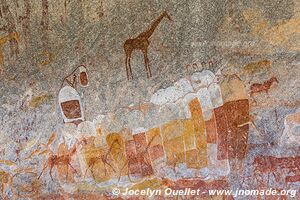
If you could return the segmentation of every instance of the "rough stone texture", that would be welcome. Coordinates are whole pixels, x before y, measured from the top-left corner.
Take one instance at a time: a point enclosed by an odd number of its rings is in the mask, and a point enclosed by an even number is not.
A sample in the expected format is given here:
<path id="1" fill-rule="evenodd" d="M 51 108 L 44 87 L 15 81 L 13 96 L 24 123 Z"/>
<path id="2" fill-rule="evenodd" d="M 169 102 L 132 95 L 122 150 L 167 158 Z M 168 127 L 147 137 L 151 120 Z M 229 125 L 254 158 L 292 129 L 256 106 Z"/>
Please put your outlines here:
<path id="1" fill-rule="evenodd" d="M 191 188 L 204 190 L 213 189 L 290 189 L 297 190 L 299 199 L 300 173 L 299 155 L 300 127 L 299 103 L 300 99 L 300 3 L 296 0 L 267 1 L 199 0 L 190 1 L 102 0 L 44 0 L 40 1 L 26 0 L 0 0 L 0 187 L 0 199 L 113 199 L 112 188 L 118 187 L 122 191 L 126 188 L 138 189 Z M 147 52 L 135 51 L 130 55 L 133 80 L 127 80 L 125 59 L 126 55 L 125 40 L 133 49 L 146 48 Z M 149 39 L 145 40 L 151 23 L 161 15 L 161 20 Z M 147 77 L 144 55 L 148 56 L 152 77 Z M 61 102 L 72 101 L 69 105 L 64 116 Z M 258 199 L 254 196 L 229 196 L 235 199 Z M 207 193 L 193 199 L 210 199 Z M 150 198 L 146 196 L 134 196 L 139 199 Z M 74 88 L 75 96 L 67 87 Z M 155 196 L 151 199 L 167 198 Z M 212 199 L 223 199 L 220 195 Z M 122 199 L 131 198 L 121 195 Z M 293 199 L 289 194 L 286 199 Z"/>

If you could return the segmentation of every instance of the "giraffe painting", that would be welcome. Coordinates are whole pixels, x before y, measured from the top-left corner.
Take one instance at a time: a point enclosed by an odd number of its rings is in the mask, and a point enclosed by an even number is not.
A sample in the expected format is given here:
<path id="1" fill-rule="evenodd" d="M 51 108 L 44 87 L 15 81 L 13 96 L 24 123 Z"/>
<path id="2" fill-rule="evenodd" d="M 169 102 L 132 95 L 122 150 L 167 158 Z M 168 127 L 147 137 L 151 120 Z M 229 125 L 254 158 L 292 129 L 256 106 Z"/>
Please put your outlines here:
<path id="1" fill-rule="evenodd" d="M 141 33 L 135 38 L 131 38 L 126 40 L 124 44 L 124 48 L 126 57 L 125 62 L 127 77 L 128 81 L 130 78 L 133 79 L 132 71 L 130 62 L 132 53 L 135 50 L 141 50 L 144 56 L 144 61 L 147 74 L 147 78 L 149 78 L 152 76 L 151 71 L 149 64 L 148 53 L 148 47 L 150 43 L 149 39 L 163 18 L 165 17 L 171 21 L 172 20 L 168 13 L 165 10 L 156 20 L 152 22 L 149 29 Z"/>

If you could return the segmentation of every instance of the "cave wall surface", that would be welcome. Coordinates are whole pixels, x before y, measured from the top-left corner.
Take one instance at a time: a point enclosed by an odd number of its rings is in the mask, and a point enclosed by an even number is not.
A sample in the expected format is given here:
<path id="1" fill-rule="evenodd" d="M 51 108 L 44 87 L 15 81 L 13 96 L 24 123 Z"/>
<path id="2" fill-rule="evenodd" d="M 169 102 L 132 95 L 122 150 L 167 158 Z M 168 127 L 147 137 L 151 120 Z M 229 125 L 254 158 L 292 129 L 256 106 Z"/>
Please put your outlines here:
<path id="1" fill-rule="evenodd" d="M 265 197 L 238 195 L 208 195 L 208 189 L 255 189 L 294 190 L 297 194 L 275 197 L 291 199 L 299 197 L 300 179 L 300 2 L 296 0 L 267 1 L 259 0 L 192 0 L 153 1 L 149 0 L 0 0 L 0 199 L 181 199 L 180 195 L 115 195 L 113 189 L 123 192 L 127 189 L 140 190 L 147 189 L 154 190 L 170 188 L 174 190 L 189 188 L 202 190 L 200 195 L 186 197 L 186 199 L 262 199 Z"/>

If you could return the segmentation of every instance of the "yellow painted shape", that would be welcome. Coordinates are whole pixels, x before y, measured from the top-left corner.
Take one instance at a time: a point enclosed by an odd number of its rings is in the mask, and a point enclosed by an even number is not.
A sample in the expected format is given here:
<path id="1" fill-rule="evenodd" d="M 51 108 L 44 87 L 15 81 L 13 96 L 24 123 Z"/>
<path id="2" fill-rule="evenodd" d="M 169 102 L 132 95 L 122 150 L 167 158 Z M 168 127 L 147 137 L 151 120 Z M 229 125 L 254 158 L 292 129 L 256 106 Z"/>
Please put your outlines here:
<path id="1" fill-rule="evenodd" d="M 127 165 L 126 166 L 127 161 L 125 145 L 125 141 L 121 134 L 119 133 L 112 133 L 108 135 L 107 135 L 106 139 L 109 149 L 110 147 L 110 152 L 114 160 L 114 162 L 118 169 L 118 173 L 122 171 L 121 175 L 125 175 L 128 174 Z"/>
<path id="2" fill-rule="evenodd" d="M 172 139 L 175 138 L 179 137 L 183 135 L 183 128 L 181 120 L 175 120 L 171 121 L 162 126 L 161 130 L 163 141 L 167 141 Z"/>
<path id="3" fill-rule="evenodd" d="M 208 166 L 208 162 L 207 147 L 206 137 L 205 136 L 197 135 L 196 137 L 196 141 L 197 149 L 199 154 L 200 162 L 200 166 L 201 166 L 200 168 Z"/>
<path id="4" fill-rule="evenodd" d="M 203 161 L 200 156 L 198 149 L 193 149 L 186 151 L 186 163 L 188 168 L 200 169 L 206 166 L 202 163 Z"/>
<path id="5" fill-rule="evenodd" d="M 150 145 L 150 147 L 157 145 L 162 145 L 162 139 L 160 135 L 160 131 L 159 128 L 153 128 L 148 131 L 146 133 L 147 142 L 150 143 L 148 142 L 152 141 Z"/>
<path id="6" fill-rule="evenodd" d="M 195 135 L 194 128 L 194 123 L 192 119 L 185 119 L 187 120 L 183 120 L 183 133 L 185 148 L 186 151 L 193 149 L 197 148 L 196 147 Z"/>
<path id="7" fill-rule="evenodd" d="M 195 98 L 189 103 L 189 107 L 192 117 L 193 124 L 194 126 L 194 130 L 196 137 L 200 136 L 204 138 L 205 138 L 205 122 L 202 113 L 202 111 L 200 103 L 197 98 Z M 205 140 L 206 142 L 206 139 Z"/>
<path id="8" fill-rule="evenodd" d="M 185 162 L 185 156 L 184 149 L 183 136 L 172 139 L 173 140 L 164 141 L 164 147 L 167 159 L 167 164 L 172 166 L 176 166 L 176 164 L 183 163 Z"/>
<path id="9" fill-rule="evenodd" d="M 188 168 L 192 168 L 199 169 L 206 166 L 206 152 L 203 152 L 203 156 L 201 158 L 199 151 L 200 147 L 199 149 L 199 143 L 197 147 L 197 140 L 195 139 L 199 139 L 200 134 L 199 136 L 198 134 L 197 138 L 195 134 L 196 132 L 194 125 L 195 121 L 191 119 L 189 119 L 183 121 L 184 127 L 184 139 L 185 147 L 186 153 L 185 151 L 186 157 L 186 163 Z M 205 149 L 206 144 L 207 143 L 201 144 L 203 149 L 204 147 Z M 203 141 L 206 141 L 204 137 Z M 203 162 L 204 160 L 204 164 Z"/>
<path id="10" fill-rule="evenodd" d="M 99 147 L 95 147 L 95 142 L 94 144 L 95 139 L 94 137 L 91 137 L 87 138 L 87 144 L 83 147 L 81 151 L 85 160 L 87 169 L 84 169 L 84 176 L 87 176 L 87 173 L 89 173 L 91 177 L 95 179 L 95 181 L 100 182 L 106 181 L 112 178 L 116 178 L 114 171 L 107 164 L 105 165 L 102 160 L 101 157 L 105 157 L 107 155 L 107 159 L 108 163 L 112 165 L 115 168 L 111 154 L 107 154 L 108 151 L 108 147 L 107 145 L 103 145 Z"/>
<path id="11" fill-rule="evenodd" d="M 199 164 L 204 167 L 208 165 L 207 150 L 207 144 L 205 132 L 205 122 L 202 113 L 202 111 L 200 103 L 197 98 L 194 98 L 189 104 L 189 108 L 191 113 L 194 126 L 194 130 L 196 139 L 196 146 L 199 152 L 200 160 L 201 158 L 201 163 Z"/>
<path id="12" fill-rule="evenodd" d="M 12 182 L 13 177 L 8 173 L 4 171 L 0 171 L 0 185 L 1 191 L 0 196 L 3 195 L 4 195 L 4 193 L 8 186 L 9 186 L 13 183 Z"/>
<path id="13" fill-rule="evenodd" d="M 108 146 L 103 146 L 101 147 L 95 148 L 90 148 L 83 150 L 88 169 L 89 170 L 84 173 L 90 172 L 91 177 L 95 179 L 95 181 L 100 182 L 106 181 L 116 177 L 116 176 L 112 168 L 103 162 L 101 159 L 102 156 L 106 156 L 108 151 Z M 111 155 L 108 155 L 107 162 L 113 166 L 111 167 L 115 167 L 111 161 L 113 160 Z"/>

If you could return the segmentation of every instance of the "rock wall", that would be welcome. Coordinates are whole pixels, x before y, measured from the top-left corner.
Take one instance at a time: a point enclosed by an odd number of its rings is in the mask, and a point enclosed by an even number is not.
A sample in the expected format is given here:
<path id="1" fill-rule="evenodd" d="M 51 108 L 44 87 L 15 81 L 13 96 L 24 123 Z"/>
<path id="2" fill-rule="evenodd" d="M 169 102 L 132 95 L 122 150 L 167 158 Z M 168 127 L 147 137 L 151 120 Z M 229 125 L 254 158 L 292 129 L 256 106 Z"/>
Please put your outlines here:
<path id="1" fill-rule="evenodd" d="M 300 180 L 299 148 L 300 126 L 299 114 L 300 84 L 299 50 L 300 36 L 300 4 L 297 0 L 277 1 L 230 1 L 218 0 L 190 1 L 100 0 L 72 1 L 44 0 L 40 1 L 26 0 L 17 1 L 0 0 L 0 176 L 0 199 L 165 199 L 172 198 L 203 199 L 253 199 L 261 197 L 226 195 L 208 196 L 209 189 L 253 189 L 272 188 L 278 191 L 285 189 L 299 192 Z M 123 191 L 127 189 L 200 189 L 203 193 L 195 197 L 168 196 L 160 195 L 153 197 L 140 195 L 136 196 L 113 195 L 113 187 Z M 287 195 L 279 198 L 292 199 L 296 196 Z"/>

